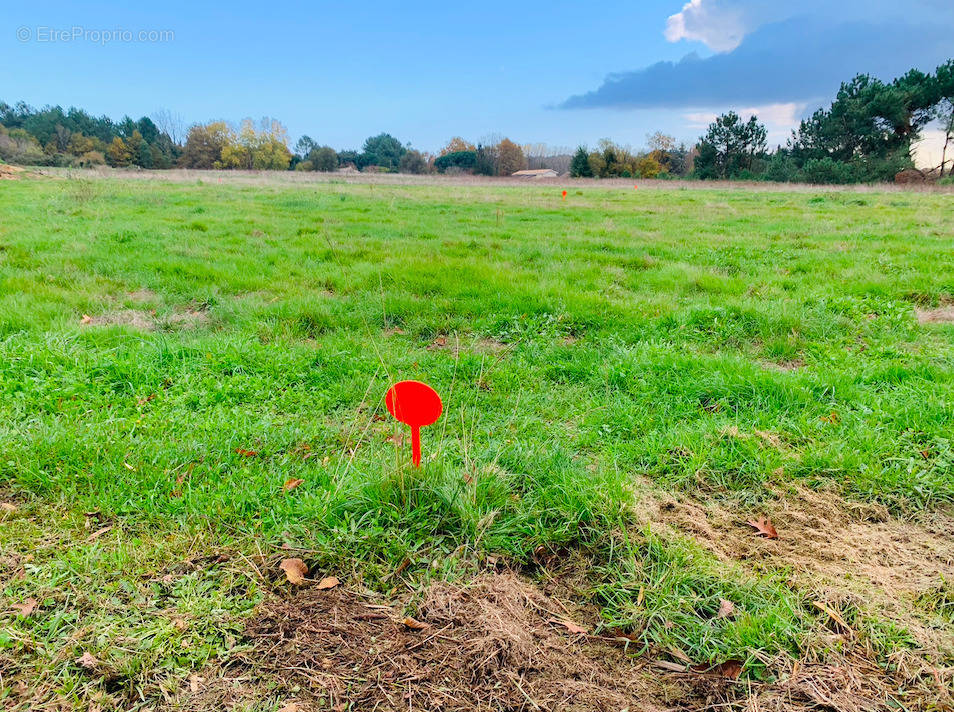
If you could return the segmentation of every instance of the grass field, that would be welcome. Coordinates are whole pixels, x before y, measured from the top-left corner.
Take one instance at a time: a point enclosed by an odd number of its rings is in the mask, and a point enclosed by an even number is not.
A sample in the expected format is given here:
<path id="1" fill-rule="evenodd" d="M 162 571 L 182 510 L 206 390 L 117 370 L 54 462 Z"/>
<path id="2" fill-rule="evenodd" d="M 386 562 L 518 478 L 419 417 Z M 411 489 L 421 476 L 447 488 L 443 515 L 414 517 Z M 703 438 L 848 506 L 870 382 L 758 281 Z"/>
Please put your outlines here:
<path id="1" fill-rule="evenodd" d="M 954 661 L 954 324 L 954 197 L 948 194 L 572 188 L 564 203 L 557 187 L 339 184 L 280 186 L 43 178 L 8 181 L 0 189 L 0 459 L 3 626 L 0 635 L 0 702 L 19 709 L 200 707 L 210 680 L 262 649 L 247 627 L 270 602 L 296 600 L 277 564 L 288 555 L 304 558 L 314 578 L 336 575 L 345 587 L 427 621 L 429 595 L 437 588 L 514 574 L 591 634 L 578 646 L 625 643 L 625 664 L 658 664 L 676 688 L 648 689 L 645 699 L 685 708 L 715 704 L 682 679 L 721 676 L 719 699 L 740 707 L 797 679 L 805 684 L 783 704 L 835 708 L 945 709 Z M 389 382 L 422 379 L 443 394 L 444 416 L 423 432 L 425 465 L 414 471 L 403 432 L 382 406 Z M 278 709 L 294 698 L 307 708 L 361 709 L 344 689 L 325 694 L 281 675 L 247 692 L 247 709 Z M 780 538 L 760 539 L 746 522 L 767 514 Z M 857 689 L 832 680 L 835 670 L 856 670 Z"/>

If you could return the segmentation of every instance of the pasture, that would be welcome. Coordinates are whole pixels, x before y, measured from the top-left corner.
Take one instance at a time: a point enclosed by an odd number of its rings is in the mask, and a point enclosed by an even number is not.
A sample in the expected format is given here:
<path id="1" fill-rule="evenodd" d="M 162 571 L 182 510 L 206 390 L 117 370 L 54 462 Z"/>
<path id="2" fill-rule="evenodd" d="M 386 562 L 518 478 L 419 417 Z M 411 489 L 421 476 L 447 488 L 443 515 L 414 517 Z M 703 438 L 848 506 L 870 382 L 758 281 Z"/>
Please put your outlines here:
<path id="1" fill-rule="evenodd" d="M 272 185 L 36 177 L 5 182 L 0 191 L 0 569 L 3 579 L 0 642 L 0 701 L 10 709 L 386 709 L 539 709 L 706 708 L 949 709 L 954 659 L 954 212 L 950 193 L 641 188 L 570 185 L 565 203 L 557 185 L 347 183 Z M 414 470 L 406 431 L 383 408 L 386 387 L 402 378 L 426 381 L 445 399 L 442 420 L 422 431 L 424 463 Z M 300 557 L 310 570 L 304 586 L 289 584 L 279 562 Z M 757 535 L 766 517 L 779 538 Z M 334 576 L 340 584 L 320 590 L 314 582 Z"/>

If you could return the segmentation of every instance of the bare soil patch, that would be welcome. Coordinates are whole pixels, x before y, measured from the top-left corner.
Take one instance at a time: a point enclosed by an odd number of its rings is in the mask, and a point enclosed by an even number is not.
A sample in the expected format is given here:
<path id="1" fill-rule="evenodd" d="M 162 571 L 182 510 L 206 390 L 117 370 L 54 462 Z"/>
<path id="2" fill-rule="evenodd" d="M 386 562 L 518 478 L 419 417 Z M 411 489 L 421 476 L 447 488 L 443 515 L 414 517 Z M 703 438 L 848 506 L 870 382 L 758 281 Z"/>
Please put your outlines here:
<path id="1" fill-rule="evenodd" d="M 762 367 L 772 370 L 783 372 L 792 372 L 804 367 L 806 365 L 804 361 L 796 358 L 796 359 L 777 361 L 761 361 Z"/>
<path id="2" fill-rule="evenodd" d="M 0 180 L 15 180 L 19 178 L 20 174 L 24 172 L 24 169 L 19 167 L 6 164 L 0 164 Z"/>
<path id="3" fill-rule="evenodd" d="M 642 515 L 657 526 L 661 523 L 675 533 L 689 536 L 722 559 L 739 561 L 758 570 L 784 571 L 795 586 L 812 600 L 835 610 L 868 609 L 902 625 L 915 638 L 926 660 L 954 662 L 954 627 L 939 625 L 936 617 L 918 607 L 918 600 L 954 579 L 954 545 L 949 534 L 954 528 L 952 515 L 938 512 L 919 522 L 897 520 L 879 505 L 844 502 L 837 494 L 800 488 L 769 501 L 759 510 L 734 511 L 719 503 L 705 503 L 674 496 L 646 505 Z M 778 531 L 778 540 L 756 536 L 746 521 L 766 514 Z"/>
<path id="4" fill-rule="evenodd" d="M 342 589 L 325 590 L 307 589 L 292 595 L 275 596 L 262 605 L 245 632 L 254 647 L 218 679 L 186 697 L 185 709 L 218 709 L 254 693 L 242 681 L 254 674 L 256 688 L 273 685 L 300 709 L 377 710 L 582 710 L 662 709 L 663 687 L 644 661 L 627 654 L 621 647 L 573 632 L 559 622 L 569 619 L 565 609 L 511 573 L 481 576 L 466 588 L 441 583 L 430 587 L 414 619 L 406 619 L 401 610 Z"/>
<path id="5" fill-rule="evenodd" d="M 83 315 L 80 320 L 80 324 L 86 327 L 125 326 L 145 331 L 151 331 L 165 326 L 176 329 L 189 329 L 204 325 L 210 321 L 208 312 L 201 309 L 197 310 L 192 308 L 176 311 L 171 314 L 163 316 L 152 310 L 132 309 L 110 310 L 97 315 Z M 129 298 L 136 300 L 149 301 L 150 296 L 141 295 L 137 298 L 132 293 Z"/>
<path id="6" fill-rule="evenodd" d="M 954 323 L 954 305 L 944 305 L 937 308 L 931 309 L 925 309 L 919 308 L 915 309 L 915 314 L 919 324 Z"/>

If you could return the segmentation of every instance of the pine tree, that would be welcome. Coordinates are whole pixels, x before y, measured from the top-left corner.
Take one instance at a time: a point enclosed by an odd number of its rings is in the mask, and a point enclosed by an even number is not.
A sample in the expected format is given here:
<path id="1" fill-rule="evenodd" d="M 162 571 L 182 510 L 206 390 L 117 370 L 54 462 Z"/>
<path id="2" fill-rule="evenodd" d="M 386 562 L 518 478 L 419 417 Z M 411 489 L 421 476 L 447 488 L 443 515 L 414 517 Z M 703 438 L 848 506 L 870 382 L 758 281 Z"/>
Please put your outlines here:
<path id="1" fill-rule="evenodd" d="M 150 169 L 154 167 L 154 158 L 149 144 L 144 139 L 140 144 L 136 163 L 143 168 Z"/>
<path id="2" fill-rule="evenodd" d="M 589 160 L 589 156 L 584 146 L 580 146 L 572 159 L 570 167 L 570 173 L 571 177 L 592 177 L 592 171 Z"/>

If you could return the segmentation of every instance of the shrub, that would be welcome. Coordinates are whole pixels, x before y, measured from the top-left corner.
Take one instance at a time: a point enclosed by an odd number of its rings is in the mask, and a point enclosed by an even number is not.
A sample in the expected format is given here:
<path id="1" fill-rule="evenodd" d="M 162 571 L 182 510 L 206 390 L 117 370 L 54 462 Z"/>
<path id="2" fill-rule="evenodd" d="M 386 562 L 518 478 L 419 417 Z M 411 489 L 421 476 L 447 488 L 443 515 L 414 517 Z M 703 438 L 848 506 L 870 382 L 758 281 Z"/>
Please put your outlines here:
<path id="1" fill-rule="evenodd" d="M 435 167 L 439 172 L 444 173 L 450 168 L 456 168 L 462 171 L 472 171 L 476 165 L 477 159 L 476 151 L 456 151 L 439 157 L 435 162 Z"/>

